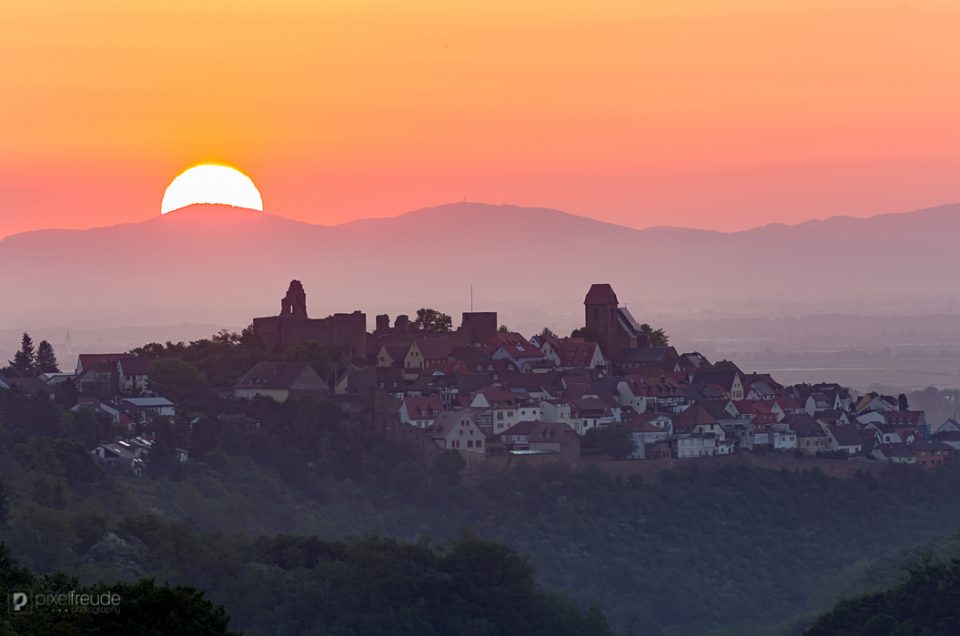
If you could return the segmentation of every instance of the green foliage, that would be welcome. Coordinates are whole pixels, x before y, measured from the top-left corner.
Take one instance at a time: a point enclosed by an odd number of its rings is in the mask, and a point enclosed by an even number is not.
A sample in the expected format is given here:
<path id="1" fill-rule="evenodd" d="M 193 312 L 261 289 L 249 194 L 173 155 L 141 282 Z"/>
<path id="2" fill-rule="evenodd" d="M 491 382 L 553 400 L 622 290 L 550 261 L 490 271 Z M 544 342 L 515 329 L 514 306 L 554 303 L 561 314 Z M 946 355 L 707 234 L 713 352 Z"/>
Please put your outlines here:
<path id="1" fill-rule="evenodd" d="M 901 582 L 891 590 L 865 595 L 842 601 L 832 610 L 818 619 L 805 634 L 809 636 L 871 636 L 883 634 L 897 635 L 928 634 L 932 636 L 948 636 L 960 633 L 960 561 L 942 562 L 930 560 L 911 568 Z"/>
<path id="2" fill-rule="evenodd" d="M 176 358 L 197 368 L 211 387 L 232 387 L 240 376 L 257 363 L 269 359 L 268 355 L 263 349 L 251 326 L 238 333 L 223 330 L 210 338 L 193 341 L 188 344 L 168 342 L 164 344 L 152 343 L 130 351 L 135 354 L 161 358 Z"/>
<path id="3" fill-rule="evenodd" d="M 538 335 L 541 337 L 552 338 L 557 338 L 558 336 L 548 327 L 544 327 Z"/>
<path id="4" fill-rule="evenodd" d="M 589 342 L 599 343 L 603 340 L 599 331 L 592 327 L 583 327 L 572 330 L 570 337 L 573 338 L 579 338 Z"/>
<path id="5" fill-rule="evenodd" d="M 631 456 L 637 449 L 636 443 L 627 425 L 620 423 L 612 423 L 608 425 L 596 427 L 588 430 L 583 439 L 582 444 L 584 448 L 593 448 L 613 459 L 622 460 Z"/>
<path id="6" fill-rule="evenodd" d="M 200 397 L 207 384 L 206 379 L 202 373 L 192 364 L 176 357 L 161 357 L 152 364 L 150 370 L 150 389 L 178 403 L 190 399 L 195 400 Z"/>
<path id="7" fill-rule="evenodd" d="M 462 479 L 462 472 L 466 465 L 466 462 L 458 450 L 449 449 L 434 458 L 433 465 L 434 470 L 441 483 L 451 485 L 459 485 Z"/>
<path id="8" fill-rule="evenodd" d="M 344 352 L 335 347 L 325 346 L 318 343 L 302 343 L 290 347 L 285 350 L 282 357 L 284 362 L 298 362 L 309 363 L 320 376 L 331 380 L 334 370 L 334 365 L 344 357 Z"/>
<path id="9" fill-rule="evenodd" d="M 422 308 L 417 310 L 417 316 L 413 323 L 414 328 L 427 333 L 450 333 L 452 330 L 452 320 L 450 316 L 431 308 Z"/>
<path id="10" fill-rule="evenodd" d="M 647 337 L 650 346 L 655 347 L 666 347 L 669 343 L 669 338 L 662 328 L 653 329 L 649 324 L 644 323 L 640 325 L 640 332 Z"/>
<path id="11" fill-rule="evenodd" d="M 47 636 L 51 634 L 86 636 L 113 636 L 117 634 L 143 634 L 153 636 L 229 636 L 229 618 L 223 608 L 205 599 L 203 594 L 192 588 L 159 586 L 149 579 L 131 583 L 103 584 L 82 587 L 77 580 L 60 574 L 38 578 L 14 562 L 6 545 L 0 544 L 0 596 L 8 601 L 14 592 L 27 594 L 28 603 L 23 610 L 15 613 L 7 601 L 0 616 L 0 634 L 16 634 L 20 636 Z M 78 595 L 87 594 L 99 600 L 97 605 L 90 601 L 86 606 L 58 605 L 54 607 L 40 606 L 36 601 L 38 594 L 71 594 Z M 117 599 L 116 605 L 99 604 L 107 593 Z"/>
<path id="12" fill-rule="evenodd" d="M 600 636 L 613 633 L 601 614 L 583 611 L 561 599 L 543 594 L 533 580 L 533 569 L 526 560 L 505 546 L 467 536 L 441 549 L 401 543 L 393 539 L 373 538 L 331 542 L 282 536 L 275 539 L 260 539 L 255 546 L 255 561 L 279 569 L 273 583 L 284 588 L 299 587 L 301 594 L 276 594 L 293 633 L 318 626 L 323 634 L 351 635 L 406 634 L 413 635 L 480 634 L 494 636 L 512 634 L 574 635 L 589 634 Z"/>

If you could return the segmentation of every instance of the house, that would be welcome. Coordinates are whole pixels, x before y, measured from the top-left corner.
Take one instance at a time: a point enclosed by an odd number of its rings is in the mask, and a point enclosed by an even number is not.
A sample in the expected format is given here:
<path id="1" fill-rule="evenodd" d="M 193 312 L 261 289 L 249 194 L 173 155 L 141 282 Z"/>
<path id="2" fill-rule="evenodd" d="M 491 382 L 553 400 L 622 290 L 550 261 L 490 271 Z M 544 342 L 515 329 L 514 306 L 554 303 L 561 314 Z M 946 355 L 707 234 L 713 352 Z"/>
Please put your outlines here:
<path id="1" fill-rule="evenodd" d="M 831 425 L 826 427 L 826 432 L 830 441 L 829 450 L 839 451 L 843 451 L 852 456 L 862 454 L 863 450 L 863 439 L 860 432 L 852 425 L 846 424 Z"/>
<path id="2" fill-rule="evenodd" d="M 725 398 L 732 400 L 744 400 L 745 394 L 743 383 L 740 373 L 735 369 L 726 368 L 722 366 L 725 362 L 721 361 L 713 368 L 706 370 L 700 370 L 695 373 L 692 379 L 691 384 L 703 386 L 716 385 L 720 387 Z M 719 369 L 715 368 L 720 365 Z"/>
<path id="3" fill-rule="evenodd" d="M 649 409 L 655 408 L 659 410 L 679 411 L 686 402 L 679 379 L 675 373 L 671 374 L 655 369 L 649 369 L 648 372 L 633 372 L 626 376 L 616 384 L 616 390 L 621 406 L 630 407 L 638 413 L 642 413 Z"/>
<path id="4" fill-rule="evenodd" d="M 904 444 L 898 443 L 893 444 L 889 443 L 877 444 L 870 456 L 875 459 L 892 463 L 903 464 L 916 464 L 916 453 L 914 449 Z"/>
<path id="5" fill-rule="evenodd" d="M 771 447 L 775 450 L 785 451 L 796 450 L 798 447 L 798 439 L 797 434 L 786 425 L 781 423 L 766 426 L 768 427 L 771 438 Z"/>
<path id="6" fill-rule="evenodd" d="M 94 460 L 112 469 L 132 472 L 137 475 L 141 473 L 143 465 L 143 459 L 137 455 L 134 449 L 128 445 L 116 442 L 99 445 L 90 452 Z"/>
<path id="7" fill-rule="evenodd" d="M 499 333 L 490 339 L 489 347 L 492 352 L 491 356 L 493 360 L 509 360 L 518 370 L 535 363 L 548 362 L 545 353 L 528 341 L 518 333 L 509 332 L 507 333 Z"/>
<path id="8" fill-rule="evenodd" d="M 555 366 L 559 366 L 561 361 L 561 339 L 556 336 L 541 334 L 530 338 L 529 342 L 540 350 L 547 361 L 552 362 Z"/>
<path id="9" fill-rule="evenodd" d="M 570 416 L 574 423 L 574 427 L 578 434 L 582 436 L 590 429 L 610 424 L 621 420 L 621 412 L 618 404 L 612 398 L 609 402 L 597 394 L 586 394 L 569 400 L 570 406 Z"/>
<path id="10" fill-rule="evenodd" d="M 113 393 L 118 390 L 117 363 L 124 358 L 135 357 L 131 354 L 121 353 L 109 353 L 107 354 L 79 354 L 75 372 L 75 385 L 81 393 L 97 390 Z"/>
<path id="11" fill-rule="evenodd" d="M 806 412 L 804 406 L 799 399 L 791 396 L 778 396 L 773 400 L 785 415 L 792 415 L 804 413 Z"/>
<path id="12" fill-rule="evenodd" d="M 452 336 L 434 336 L 434 337 L 416 339 L 411 343 L 404 357 L 403 365 L 405 369 L 419 369 L 424 370 L 429 369 L 439 363 L 447 361 L 455 347 L 460 343 Z"/>
<path id="13" fill-rule="evenodd" d="M 668 442 L 673 432 L 673 420 L 665 414 L 649 413 L 632 419 L 626 422 L 627 426 L 635 445 L 635 449 L 629 459 L 648 459 L 647 451 L 649 447 L 662 442 Z"/>
<path id="14" fill-rule="evenodd" d="M 476 424 L 472 412 L 462 410 L 460 411 L 446 411 L 438 413 L 428 429 L 428 435 L 440 448 L 456 450 L 463 452 L 482 454 L 486 452 L 485 436 Z"/>
<path id="15" fill-rule="evenodd" d="M 892 396 L 884 395 L 874 392 L 869 392 L 861 397 L 856 403 L 852 409 L 858 414 L 869 411 L 890 411 L 897 410 L 899 406 L 897 398 Z"/>
<path id="16" fill-rule="evenodd" d="M 47 387 L 42 378 L 36 377 L 0 376 L 0 389 L 5 390 L 9 390 L 27 395 L 38 395 L 47 391 Z"/>
<path id="17" fill-rule="evenodd" d="M 796 448 L 807 455 L 813 455 L 831 449 L 831 439 L 822 426 L 812 417 L 805 414 L 788 415 L 783 422 L 796 434 Z"/>
<path id="18" fill-rule="evenodd" d="M 928 441 L 918 440 L 912 445 L 915 455 L 917 464 L 926 467 L 937 467 L 941 466 L 946 462 L 952 461 L 956 450 L 951 446 L 939 441 Z"/>
<path id="19" fill-rule="evenodd" d="M 627 374 L 636 372 L 640 370 L 658 371 L 667 373 L 682 372 L 682 368 L 679 363 L 679 355 L 673 347 L 648 347 L 622 350 L 616 354 L 613 368 L 618 373 Z"/>
<path id="20" fill-rule="evenodd" d="M 176 414 L 176 404 L 163 397 L 133 397 L 121 399 L 120 405 L 130 416 L 132 420 L 140 423 L 144 423 L 148 420 L 154 417 L 174 417 Z"/>
<path id="21" fill-rule="evenodd" d="M 718 454 L 717 436 L 713 434 L 684 434 L 676 435 L 671 442 L 674 456 L 680 459 L 713 456 Z"/>
<path id="22" fill-rule="evenodd" d="M 643 459 L 652 460 L 668 459 L 672 457 L 672 451 L 670 443 L 667 441 L 663 441 L 647 445 L 644 450 L 645 458 Z"/>
<path id="23" fill-rule="evenodd" d="M 499 437 L 500 444 L 509 453 L 515 451 L 524 451 L 528 453 L 549 454 L 555 454 L 563 461 L 570 464 L 575 464 L 579 462 L 580 452 L 580 437 L 567 423 L 528 420 L 519 422 L 502 433 Z"/>
<path id="24" fill-rule="evenodd" d="M 129 424 L 130 418 L 126 410 L 119 405 L 111 402 L 104 402 L 96 398 L 81 398 L 76 405 L 69 410 L 74 413 L 82 409 L 105 415 L 115 424 L 125 428 Z"/>
<path id="25" fill-rule="evenodd" d="M 937 428 L 936 433 L 953 432 L 960 432 L 960 422 L 953 418 L 950 418 L 945 421 Z"/>
<path id="26" fill-rule="evenodd" d="M 377 353 L 376 362 L 376 366 L 383 367 L 402 366 L 410 347 L 409 345 L 382 345 Z"/>
<path id="27" fill-rule="evenodd" d="M 745 389 L 745 398 L 748 400 L 772 400 L 779 396 L 784 387 L 776 382 L 770 374 L 751 373 L 744 375 L 742 379 Z"/>
<path id="28" fill-rule="evenodd" d="M 832 400 L 827 394 L 820 392 L 811 392 L 806 398 L 804 404 L 806 413 L 812 416 L 818 412 L 840 410 L 840 405 L 839 397 L 835 396 Z"/>
<path id="29" fill-rule="evenodd" d="M 539 401 L 535 401 L 525 392 L 509 391 L 501 387 L 487 387 L 476 392 L 469 406 L 484 412 L 486 416 L 480 420 L 481 428 L 489 435 L 498 435 L 519 422 L 526 420 L 538 420 L 541 416 L 540 405 Z"/>
<path id="30" fill-rule="evenodd" d="M 711 362 L 699 352 L 688 352 L 680 355 L 676 362 L 676 364 L 680 371 L 684 373 L 688 380 L 700 369 L 706 369 L 712 366 Z"/>
<path id="31" fill-rule="evenodd" d="M 686 434 L 704 434 L 708 433 L 721 438 L 725 436 L 724 431 L 718 419 L 711 415 L 705 407 L 699 403 L 691 406 L 676 416 L 674 420 L 674 430 L 679 433 Z"/>
<path id="32" fill-rule="evenodd" d="M 126 394 L 137 395 L 147 390 L 149 386 L 149 375 L 151 367 L 155 360 L 154 358 L 145 356 L 125 356 L 116 361 L 119 392 Z"/>
<path id="33" fill-rule="evenodd" d="M 784 419 L 785 414 L 780 407 L 775 401 L 751 400 L 732 401 L 738 415 L 749 418 L 752 423 L 759 425 L 776 423 Z"/>
<path id="34" fill-rule="evenodd" d="M 436 395 L 418 397 L 410 396 L 404 398 L 399 409 L 400 420 L 416 428 L 425 429 L 431 427 L 444 409 L 441 398 Z"/>
<path id="35" fill-rule="evenodd" d="M 233 397 L 240 399 L 252 399 L 258 396 L 269 397 L 280 403 L 284 402 L 292 396 L 300 394 L 325 393 L 330 391 L 329 387 L 309 363 L 277 362 L 259 362 L 242 376 L 233 387 Z"/>
<path id="36" fill-rule="evenodd" d="M 555 366 L 566 369 L 606 369 L 607 362 L 598 343 L 586 341 L 580 338 L 565 338 L 558 343 L 559 350 L 556 354 Z M 550 343 L 544 345 L 549 348 Z M 549 360 L 549 355 L 545 353 Z"/>

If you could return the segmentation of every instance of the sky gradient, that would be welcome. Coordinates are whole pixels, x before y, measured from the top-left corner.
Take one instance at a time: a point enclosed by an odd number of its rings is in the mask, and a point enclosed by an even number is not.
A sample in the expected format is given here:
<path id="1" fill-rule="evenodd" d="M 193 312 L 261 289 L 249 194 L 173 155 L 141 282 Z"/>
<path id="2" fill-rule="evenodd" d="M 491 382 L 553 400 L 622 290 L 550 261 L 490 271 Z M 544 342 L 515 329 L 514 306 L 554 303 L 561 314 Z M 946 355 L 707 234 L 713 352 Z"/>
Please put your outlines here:
<path id="1" fill-rule="evenodd" d="M 251 176 L 263 195 L 266 212 L 328 225 L 463 199 L 550 207 L 634 227 L 673 225 L 729 230 L 843 214 L 862 216 L 960 201 L 960 38 L 956 37 L 960 5 L 951 1 L 838 0 L 623 2 L 597 0 L 592 3 L 423 0 L 244 1 L 148 0 L 141 2 L 42 0 L 7 4 L 0 30 L 0 188 L 0 236 L 44 227 L 86 227 L 141 220 L 159 214 L 164 188 L 182 169 L 206 161 L 229 163 Z"/>

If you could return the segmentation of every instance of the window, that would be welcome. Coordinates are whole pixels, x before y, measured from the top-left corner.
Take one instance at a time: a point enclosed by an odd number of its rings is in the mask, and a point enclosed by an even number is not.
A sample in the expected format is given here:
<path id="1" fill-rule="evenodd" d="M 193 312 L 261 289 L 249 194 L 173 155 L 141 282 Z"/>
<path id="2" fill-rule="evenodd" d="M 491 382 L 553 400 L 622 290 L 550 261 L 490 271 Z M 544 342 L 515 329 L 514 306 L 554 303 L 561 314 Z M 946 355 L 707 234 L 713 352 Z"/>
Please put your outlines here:
<path id="1" fill-rule="evenodd" d="M 482 447 L 483 441 L 484 440 L 477 440 L 476 443 L 476 447 L 478 448 Z"/>

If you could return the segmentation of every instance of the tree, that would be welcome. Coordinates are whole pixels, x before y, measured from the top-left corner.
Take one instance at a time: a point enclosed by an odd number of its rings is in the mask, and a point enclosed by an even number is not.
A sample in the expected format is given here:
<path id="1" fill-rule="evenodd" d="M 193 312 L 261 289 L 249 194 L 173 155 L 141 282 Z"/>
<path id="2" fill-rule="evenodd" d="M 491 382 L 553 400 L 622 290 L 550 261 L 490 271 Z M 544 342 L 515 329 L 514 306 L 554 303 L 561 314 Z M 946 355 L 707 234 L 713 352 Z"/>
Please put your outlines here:
<path id="1" fill-rule="evenodd" d="M 647 337 L 650 346 L 657 347 L 666 347 L 669 343 L 669 338 L 662 328 L 654 329 L 647 323 L 643 323 L 640 327 L 641 333 Z"/>
<path id="2" fill-rule="evenodd" d="M 636 451 L 636 443 L 627 425 L 620 423 L 614 423 L 601 427 L 590 429 L 584 437 L 584 446 L 596 448 L 606 455 L 616 460 L 626 459 Z"/>
<path id="3" fill-rule="evenodd" d="M 341 352 L 338 348 L 327 346 L 314 342 L 307 342 L 289 346 L 283 353 L 282 357 L 284 362 L 302 362 L 309 363 L 319 375 L 327 380 L 333 371 L 335 362 L 341 358 Z"/>
<path id="4" fill-rule="evenodd" d="M 430 308 L 422 308 L 417 310 L 417 318 L 413 323 L 414 327 L 424 332 L 431 333 L 450 333 L 452 330 L 452 320 L 450 316 Z"/>
<path id="5" fill-rule="evenodd" d="M 36 355 L 32 339 L 26 331 L 22 336 L 20 350 L 16 352 L 14 358 L 10 363 L 14 370 L 22 375 L 30 375 L 35 372 L 36 364 Z"/>
<path id="6" fill-rule="evenodd" d="M 905 411 L 909 410 L 909 405 L 907 397 L 904 393 L 900 393 L 898 397 L 898 409 L 901 411 Z"/>
<path id="7" fill-rule="evenodd" d="M 459 451 L 450 449 L 435 457 L 433 463 L 434 470 L 440 479 L 440 483 L 451 485 L 459 485 L 462 479 L 462 471 L 467 464 L 459 452 Z"/>
<path id="8" fill-rule="evenodd" d="M 571 333 L 571 338 L 579 338 L 589 342 L 595 342 L 599 343 L 602 339 L 599 331 L 592 327 L 581 327 L 583 328 L 574 329 Z"/>
<path id="9" fill-rule="evenodd" d="M 545 326 L 539 334 L 540 338 L 552 338 L 556 339 L 557 337 L 555 333 L 548 327 Z"/>
<path id="10" fill-rule="evenodd" d="M 500 325 L 498 328 L 498 333 L 503 334 L 510 333 L 510 328 L 505 325 Z"/>
<path id="11" fill-rule="evenodd" d="M 104 636 L 129 633 L 147 633 L 157 636 L 175 635 L 182 636 L 234 636 L 229 629 L 230 619 L 223 607 L 206 599 L 202 593 L 191 587 L 158 585 L 152 579 L 82 587 L 77 579 L 57 573 L 41 578 L 14 562 L 6 545 L 0 542 L 0 594 L 9 599 L 12 592 L 23 592 L 31 600 L 37 593 L 86 595 L 99 600 L 93 609 L 101 608 L 102 599 L 112 599 L 116 611 L 75 612 L 32 609 L 15 615 L 5 611 L 0 617 L 0 634 L 18 634 L 24 636 L 37 636 L 49 634 L 81 634 L 91 636 Z"/>
<path id="12" fill-rule="evenodd" d="M 151 389 L 179 403 L 186 399 L 196 399 L 207 385 L 205 376 L 193 365 L 178 358 L 166 357 L 157 360 L 151 365 L 149 377 Z"/>
<path id="13" fill-rule="evenodd" d="M 59 373 L 60 369 L 58 363 L 53 347 L 48 341 L 42 340 L 39 344 L 36 352 L 35 373 Z"/>

